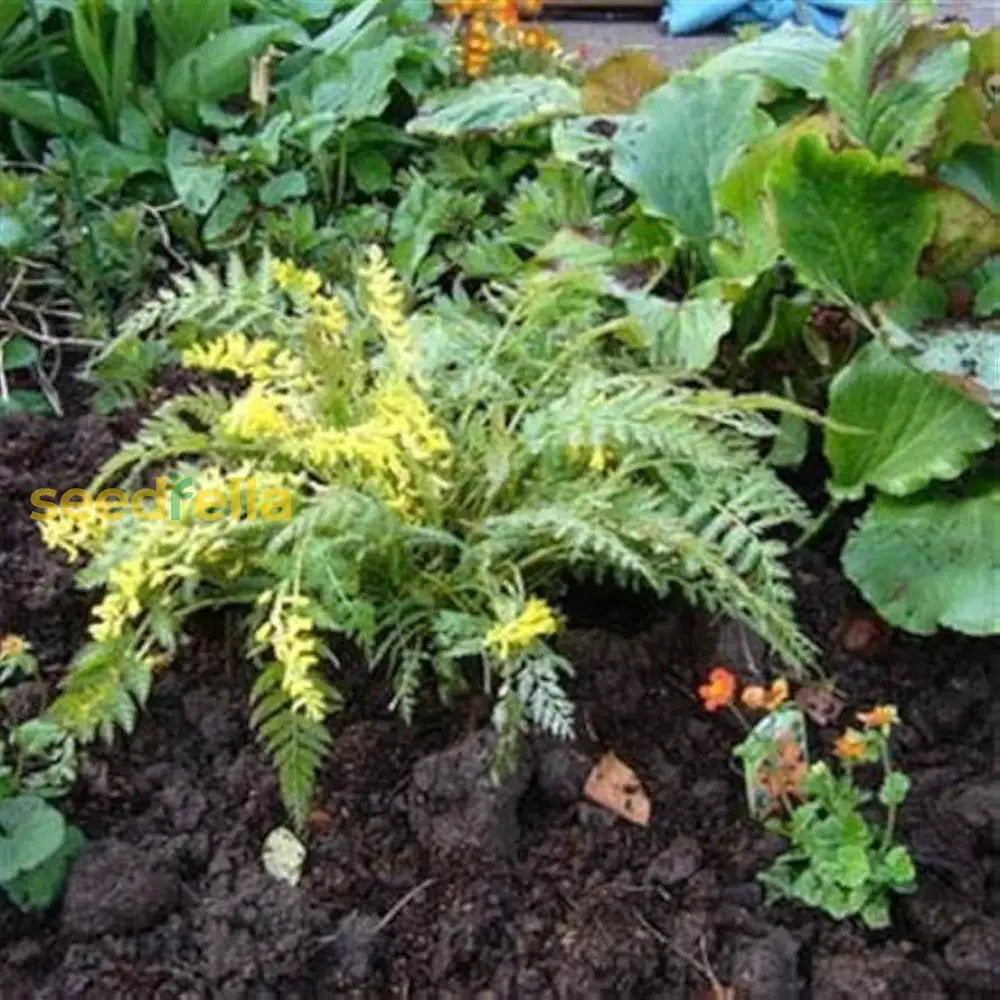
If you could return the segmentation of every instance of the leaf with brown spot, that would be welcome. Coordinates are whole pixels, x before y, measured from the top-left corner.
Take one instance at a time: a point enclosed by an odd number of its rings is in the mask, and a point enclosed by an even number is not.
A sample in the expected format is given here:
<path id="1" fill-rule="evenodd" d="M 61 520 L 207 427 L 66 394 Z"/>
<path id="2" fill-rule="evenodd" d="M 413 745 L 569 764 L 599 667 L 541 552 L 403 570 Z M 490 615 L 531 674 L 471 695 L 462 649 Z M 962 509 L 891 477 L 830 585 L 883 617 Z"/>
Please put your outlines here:
<path id="1" fill-rule="evenodd" d="M 648 826 L 651 812 L 651 803 L 633 770 L 610 750 L 595 764 L 585 782 L 583 793 L 586 798 L 625 819 L 640 826 Z"/>
<path id="2" fill-rule="evenodd" d="M 585 114 L 615 114 L 633 112 L 644 95 L 668 80 L 669 72 L 650 54 L 640 50 L 627 50 L 611 56 L 587 73 L 582 90 L 582 103 Z"/>

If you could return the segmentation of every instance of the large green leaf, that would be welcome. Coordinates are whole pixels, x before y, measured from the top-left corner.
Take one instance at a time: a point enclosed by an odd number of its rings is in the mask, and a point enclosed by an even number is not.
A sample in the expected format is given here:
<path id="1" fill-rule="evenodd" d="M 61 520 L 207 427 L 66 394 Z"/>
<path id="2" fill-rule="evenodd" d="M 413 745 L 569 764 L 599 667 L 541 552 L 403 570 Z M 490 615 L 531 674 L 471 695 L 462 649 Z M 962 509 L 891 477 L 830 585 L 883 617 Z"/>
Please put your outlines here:
<path id="1" fill-rule="evenodd" d="M 686 371 L 704 371 L 715 361 L 720 340 L 730 330 L 732 319 L 732 306 L 718 297 L 691 298 L 681 302 L 673 302 L 643 293 L 631 293 L 625 300 L 631 316 L 635 319 L 643 336 L 652 363 Z"/>
<path id="2" fill-rule="evenodd" d="M 98 131 L 100 127 L 97 118 L 85 104 L 64 94 L 52 94 L 49 90 L 35 88 L 18 82 L 0 80 L 0 114 L 17 120 L 48 134 L 59 135 L 67 132 L 74 134 Z"/>
<path id="3" fill-rule="evenodd" d="M 825 453 L 832 470 L 831 492 L 843 498 L 858 498 L 868 485 L 898 497 L 917 492 L 933 480 L 954 480 L 967 469 L 975 455 L 991 447 L 996 441 L 996 428 L 985 408 L 947 383 L 906 363 L 876 340 L 866 345 L 832 381 L 828 413 L 834 425 L 825 430 Z M 864 433 L 849 433 L 836 427 L 849 427 Z"/>
<path id="4" fill-rule="evenodd" d="M 1000 213 L 1000 147 L 974 144 L 966 144 L 956 151 L 954 155 L 938 167 L 937 174 L 940 179 L 966 193 L 996 214 Z"/>
<path id="5" fill-rule="evenodd" d="M 741 77 L 706 78 L 683 74 L 644 97 L 635 116 L 625 122 L 615 137 L 612 167 L 620 181 L 635 191 L 645 212 L 672 220 L 683 235 L 695 240 L 708 240 L 717 233 L 718 223 L 712 188 L 725 174 L 739 153 L 755 138 L 773 126 L 769 118 L 756 107 L 760 82 Z"/>
<path id="6" fill-rule="evenodd" d="M 24 794 L 0 801 L 0 883 L 9 881 L 21 873 L 34 867 L 59 850 L 65 836 L 66 824 L 62 814 L 36 795 Z"/>
<path id="7" fill-rule="evenodd" d="M 723 233 L 712 245 L 712 256 L 721 275 L 729 277 L 744 277 L 759 274 L 777 261 L 782 250 L 772 204 L 767 196 L 766 179 L 768 169 L 778 156 L 794 146 L 800 137 L 807 134 L 824 134 L 831 122 L 820 116 L 811 116 L 767 133 L 757 139 L 715 187 L 715 197 L 719 213 L 724 216 Z"/>
<path id="8" fill-rule="evenodd" d="M 407 125 L 407 130 L 414 134 L 447 138 L 465 135 L 486 134 L 526 128 L 555 119 L 573 116 L 581 112 L 580 90 L 564 80 L 555 77 L 512 75 L 479 81 L 466 88 L 442 95 L 428 102 Z"/>
<path id="9" fill-rule="evenodd" d="M 835 153 L 817 136 L 804 136 L 790 155 L 780 158 L 770 173 L 770 186 L 776 207 L 780 234 L 786 254 L 806 280 L 864 305 L 897 297 L 914 278 L 921 250 L 930 238 L 934 222 L 933 207 L 918 182 L 890 163 L 880 161 L 865 149 Z"/>
<path id="10" fill-rule="evenodd" d="M 200 158 L 196 142 L 193 137 L 176 129 L 172 129 L 168 137 L 166 164 L 170 179 L 177 194 L 187 208 L 197 215 L 205 215 L 214 207 L 222 192 L 226 177 L 225 166 L 207 163 Z"/>
<path id="11" fill-rule="evenodd" d="M 405 44 L 399 37 L 390 37 L 378 45 L 354 51 L 331 64 L 329 73 L 313 89 L 309 97 L 309 113 L 296 120 L 294 134 L 307 136 L 311 151 L 315 152 L 323 146 L 334 133 L 343 131 L 350 124 L 382 115 L 390 100 L 390 88 L 396 74 L 396 66 L 405 51 Z"/>
<path id="12" fill-rule="evenodd" d="M 267 24 L 238 25 L 215 34 L 171 65 L 164 78 L 160 96 L 164 106 L 175 120 L 192 129 L 197 126 L 197 111 L 199 104 L 215 102 L 239 93 L 248 87 L 251 60 L 286 32 L 286 26 L 272 23 Z"/>
<path id="13" fill-rule="evenodd" d="M 821 94 L 821 81 L 828 61 L 837 48 L 834 41 L 809 28 L 786 25 L 776 30 L 767 32 L 751 40 L 727 48 L 713 56 L 698 68 L 697 73 L 702 76 L 724 76 L 739 73 L 752 73 L 775 81 L 791 88 L 797 88 L 816 95 Z"/>
<path id="14" fill-rule="evenodd" d="M 905 40 L 911 20 L 904 4 L 878 3 L 852 14 L 847 38 L 828 62 L 822 81 L 822 89 L 831 108 L 840 115 L 850 135 L 879 155 L 894 155 L 906 159 L 931 142 L 947 99 L 962 83 L 970 64 L 970 46 L 966 40 L 948 41 L 930 49 L 911 65 L 895 65 L 892 60 Z"/>
<path id="15" fill-rule="evenodd" d="M 887 622 L 918 634 L 930 634 L 940 626 L 975 635 L 997 635 L 1000 628 L 1000 478 L 972 483 L 963 496 L 924 493 L 902 499 L 882 496 L 877 499 L 849 539 L 843 553 L 844 571 Z"/>

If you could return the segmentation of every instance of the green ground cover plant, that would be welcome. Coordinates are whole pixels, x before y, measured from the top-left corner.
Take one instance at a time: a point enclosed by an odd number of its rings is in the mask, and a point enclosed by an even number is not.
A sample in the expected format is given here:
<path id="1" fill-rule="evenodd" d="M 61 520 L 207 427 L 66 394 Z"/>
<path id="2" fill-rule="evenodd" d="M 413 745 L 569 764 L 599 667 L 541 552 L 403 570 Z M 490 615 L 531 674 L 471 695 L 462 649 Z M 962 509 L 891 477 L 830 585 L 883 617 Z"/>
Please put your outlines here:
<path id="1" fill-rule="evenodd" d="M 253 478 L 258 488 L 288 491 L 290 519 L 255 519 L 242 489 L 234 508 L 207 519 L 184 497 L 172 518 L 109 520 L 97 506 L 63 513 L 41 524 L 47 543 L 87 562 L 80 582 L 105 594 L 94 610 L 90 645 L 81 650 L 51 716 L 82 739 L 133 727 L 159 661 L 174 655 L 184 620 L 201 607 L 248 606 L 247 649 L 262 669 L 251 696 L 252 722 L 277 764 L 286 805 L 300 826 L 330 737 L 324 721 L 341 699 L 327 669 L 335 635 L 348 638 L 393 679 L 394 702 L 408 718 L 428 685 L 446 697 L 477 684 L 495 698 L 494 720 L 501 737 L 497 767 L 508 766 L 526 726 L 568 736 L 573 716 L 564 681 L 572 667 L 547 641 L 561 626 L 550 601 L 574 574 L 665 593 L 676 588 L 695 603 L 743 619 L 799 670 L 809 666 L 814 650 L 796 626 L 778 527 L 805 525 L 805 507 L 757 457 L 757 443 L 775 432 L 763 411 L 790 405 L 777 398 L 746 396 L 688 384 L 658 366 L 627 315 L 608 318 L 599 283 L 588 269 L 532 274 L 493 292 L 490 306 L 447 297 L 407 319 L 403 289 L 377 249 L 370 252 L 355 295 L 326 291 L 318 274 L 281 261 L 265 261 L 253 275 L 236 266 L 226 288 L 211 288 L 207 311 L 198 285 L 153 306 L 187 367 L 249 381 L 177 396 L 147 421 L 136 440 L 108 462 L 91 488 L 137 486 L 149 466 L 168 467 L 199 491 Z"/>

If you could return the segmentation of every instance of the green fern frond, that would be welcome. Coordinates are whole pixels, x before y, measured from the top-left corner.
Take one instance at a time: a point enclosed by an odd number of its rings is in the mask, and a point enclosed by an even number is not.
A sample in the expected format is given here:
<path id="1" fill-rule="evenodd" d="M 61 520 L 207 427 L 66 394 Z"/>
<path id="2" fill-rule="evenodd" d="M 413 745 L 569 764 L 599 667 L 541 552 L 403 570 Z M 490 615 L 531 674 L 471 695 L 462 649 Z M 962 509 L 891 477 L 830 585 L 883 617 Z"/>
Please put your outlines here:
<path id="1" fill-rule="evenodd" d="M 150 335 L 167 336 L 185 324 L 194 324 L 204 333 L 223 333 L 235 328 L 247 333 L 267 332 L 277 310 L 276 287 L 271 274 L 271 258 L 265 253 L 253 269 L 249 271 L 237 255 L 231 256 L 223 276 L 210 269 L 196 264 L 192 266 L 192 274 L 176 278 L 172 288 L 165 289 L 129 316 L 121 326 L 121 337 L 130 337 Z"/>
<path id="2" fill-rule="evenodd" d="M 81 650 L 63 684 L 62 690 L 50 707 L 49 713 L 66 730 L 86 742 L 99 734 L 107 743 L 112 741 L 116 728 L 131 734 L 135 725 L 138 711 L 147 701 L 151 685 L 151 670 L 149 664 L 136 654 L 127 641 L 122 640 L 111 643 L 92 643 Z"/>
<path id="3" fill-rule="evenodd" d="M 221 417 L 230 405 L 224 394 L 214 389 L 201 389 L 169 400 L 145 421 L 134 440 L 125 445 L 102 465 L 90 486 L 91 492 L 95 492 L 126 470 L 130 470 L 133 477 L 148 467 L 187 455 L 204 453 L 213 442 Z"/>
<path id="4" fill-rule="evenodd" d="M 282 687 L 283 667 L 275 662 L 259 673 L 252 690 L 250 724 L 271 758 L 277 771 L 282 800 L 298 830 L 304 827 L 320 767 L 329 754 L 332 744 L 331 736 L 325 723 L 313 720 L 295 709 Z M 330 688 L 331 698 L 337 694 Z"/>

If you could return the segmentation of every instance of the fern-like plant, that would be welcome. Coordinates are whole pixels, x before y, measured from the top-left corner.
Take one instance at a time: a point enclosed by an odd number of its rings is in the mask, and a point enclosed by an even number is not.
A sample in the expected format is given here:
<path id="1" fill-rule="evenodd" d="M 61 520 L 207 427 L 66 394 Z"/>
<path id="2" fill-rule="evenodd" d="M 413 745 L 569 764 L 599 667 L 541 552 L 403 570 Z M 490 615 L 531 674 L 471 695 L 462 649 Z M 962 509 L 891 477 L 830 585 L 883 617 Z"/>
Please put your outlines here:
<path id="1" fill-rule="evenodd" d="M 488 294 L 484 303 L 445 299 L 407 319 L 403 292 L 378 250 L 371 251 L 354 294 L 330 294 L 317 275 L 271 260 L 254 279 L 235 266 L 226 283 L 202 278 L 147 307 L 133 325 L 181 339 L 186 366 L 233 377 L 231 391 L 203 391 L 175 398 L 150 418 L 136 440 L 109 461 L 92 487 L 137 488 L 154 468 L 175 470 L 160 519 L 133 511 L 113 522 L 97 507 L 43 522 L 45 538 L 71 555 L 90 557 L 80 581 L 104 592 L 94 611 L 91 645 L 80 653 L 52 710 L 64 726 L 83 736 L 131 729 L 158 661 L 173 656 L 184 621 L 196 609 L 234 604 L 248 609 L 247 650 L 261 668 L 251 694 L 253 726 L 277 765 L 283 797 L 295 821 L 302 822 L 329 739 L 326 720 L 340 703 L 329 638 L 346 635 L 392 678 L 396 707 L 408 718 L 428 678 L 446 695 L 469 680 L 468 663 L 478 660 L 494 703 L 503 761 L 527 726 L 569 736 L 574 718 L 564 682 L 572 666 L 551 645 L 563 622 L 548 602 L 574 573 L 664 592 L 676 588 L 701 605 L 739 617 L 761 633 L 791 667 L 806 667 L 814 652 L 795 624 L 783 545 L 771 532 L 806 520 L 801 504 L 759 460 L 758 441 L 774 432 L 762 411 L 781 402 L 700 388 L 653 367 L 625 317 L 609 315 L 600 280 L 587 270 L 535 274 Z M 259 513 L 267 490 L 273 517 Z"/>

